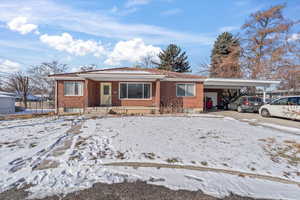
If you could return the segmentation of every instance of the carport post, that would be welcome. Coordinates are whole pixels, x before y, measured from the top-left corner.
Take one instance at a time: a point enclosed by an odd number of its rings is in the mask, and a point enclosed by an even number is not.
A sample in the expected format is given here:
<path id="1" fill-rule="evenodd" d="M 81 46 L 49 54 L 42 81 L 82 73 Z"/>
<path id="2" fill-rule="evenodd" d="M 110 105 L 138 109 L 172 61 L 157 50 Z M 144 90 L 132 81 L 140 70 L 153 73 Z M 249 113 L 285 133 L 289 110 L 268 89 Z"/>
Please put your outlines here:
<path id="1" fill-rule="evenodd" d="M 266 87 L 264 87 L 263 90 L 263 103 L 266 103 Z"/>

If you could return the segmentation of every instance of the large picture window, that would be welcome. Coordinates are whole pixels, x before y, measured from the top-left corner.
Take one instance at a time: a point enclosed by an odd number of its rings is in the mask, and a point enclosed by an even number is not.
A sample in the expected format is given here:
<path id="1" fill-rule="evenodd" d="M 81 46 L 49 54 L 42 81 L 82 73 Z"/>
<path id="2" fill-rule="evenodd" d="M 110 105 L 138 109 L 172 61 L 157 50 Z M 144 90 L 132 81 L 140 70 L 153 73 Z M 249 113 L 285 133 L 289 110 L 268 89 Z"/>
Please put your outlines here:
<path id="1" fill-rule="evenodd" d="M 149 83 L 120 83 L 120 99 L 150 99 L 151 97 L 151 84 Z"/>
<path id="2" fill-rule="evenodd" d="M 181 85 L 181 83 L 176 85 L 176 93 L 177 97 L 188 97 L 195 96 L 195 84 L 193 83 L 182 83 Z"/>
<path id="3" fill-rule="evenodd" d="M 83 96 L 83 82 L 73 81 L 65 81 L 64 84 L 64 95 L 67 96 Z"/>

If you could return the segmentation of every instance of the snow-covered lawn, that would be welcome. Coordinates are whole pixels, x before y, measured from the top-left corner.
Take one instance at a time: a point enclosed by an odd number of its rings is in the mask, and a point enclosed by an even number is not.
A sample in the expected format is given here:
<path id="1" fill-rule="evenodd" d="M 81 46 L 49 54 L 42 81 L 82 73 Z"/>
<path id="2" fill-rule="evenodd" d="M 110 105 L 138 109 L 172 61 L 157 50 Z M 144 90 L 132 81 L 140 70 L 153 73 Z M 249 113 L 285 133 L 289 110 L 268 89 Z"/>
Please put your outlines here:
<path id="1" fill-rule="evenodd" d="M 277 130 L 261 126 L 255 126 L 230 118 L 218 118 L 206 115 L 183 117 L 122 117 L 87 119 L 71 117 L 30 119 L 28 120 L 0 121 L 0 192 L 8 189 L 16 185 L 30 184 L 34 185 L 29 189 L 34 197 L 40 197 L 53 194 L 66 193 L 89 187 L 94 183 L 99 182 L 113 183 L 127 181 L 143 180 L 153 184 L 164 185 L 173 189 L 201 190 L 205 193 L 220 197 L 228 195 L 232 192 L 239 195 L 256 197 L 280 199 L 297 199 L 300 195 L 300 186 L 292 183 L 300 183 L 300 136 L 281 130 Z M 209 171 L 146 167 L 126 167 L 127 162 L 142 163 L 150 163 L 202 167 Z M 259 174 L 289 180 L 291 184 L 259 178 L 252 178 L 242 175 L 244 173 Z M 241 175 L 212 171 L 208 168 L 240 172 Z M 112 166 L 102 165 L 124 161 L 124 166 Z M 297 133 L 296 129 L 292 130 Z"/>

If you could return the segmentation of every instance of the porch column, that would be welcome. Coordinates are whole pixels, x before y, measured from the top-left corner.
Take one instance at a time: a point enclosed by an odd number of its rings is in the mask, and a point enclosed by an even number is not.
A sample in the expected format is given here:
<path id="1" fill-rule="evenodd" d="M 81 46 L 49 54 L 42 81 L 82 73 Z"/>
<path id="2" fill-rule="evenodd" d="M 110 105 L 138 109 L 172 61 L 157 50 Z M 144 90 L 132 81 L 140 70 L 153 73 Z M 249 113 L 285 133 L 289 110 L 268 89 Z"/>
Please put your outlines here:
<path id="1" fill-rule="evenodd" d="M 88 89 L 89 85 L 88 87 L 89 80 L 87 79 L 85 79 L 84 86 L 85 84 L 84 91 L 84 111 L 85 113 L 86 109 L 89 105 L 89 90 Z"/>
<path id="2" fill-rule="evenodd" d="M 155 83 L 156 83 L 155 94 L 155 104 L 156 108 L 158 108 L 159 110 L 160 106 L 160 81 L 158 78 Z"/>
<path id="3" fill-rule="evenodd" d="M 59 110 L 58 103 L 58 82 L 56 79 L 55 84 L 55 114 L 58 114 L 59 112 L 59 111 L 58 108 Z"/>

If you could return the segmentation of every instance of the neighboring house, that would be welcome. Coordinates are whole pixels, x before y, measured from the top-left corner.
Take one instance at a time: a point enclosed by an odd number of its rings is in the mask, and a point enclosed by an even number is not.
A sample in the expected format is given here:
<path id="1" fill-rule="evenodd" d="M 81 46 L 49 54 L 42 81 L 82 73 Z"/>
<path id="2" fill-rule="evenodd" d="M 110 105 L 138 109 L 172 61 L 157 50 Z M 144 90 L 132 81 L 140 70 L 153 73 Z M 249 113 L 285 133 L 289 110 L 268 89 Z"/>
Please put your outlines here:
<path id="1" fill-rule="evenodd" d="M 204 109 L 204 96 L 211 96 L 219 101 L 222 90 L 228 88 L 233 88 L 238 89 L 247 86 L 260 86 L 267 87 L 274 83 L 280 83 L 273 81 L 264 81 L 233 79 L 211 79 L 201 76 L 183 73 L 179 73 L 155 69 L 129 68 L 114 68 L 110 69 L 97 70 L 73 73 L 57 74 L 48 76 L 56 81 L 56 93 L 55 104 L 57 113 L 72 112 L 90 112 L 97 111 L 112 110 L 117 112 L 126 111 L 126 113 L 158 113 L 161 107 L 168 106 L 181 107 L 183 111 L 190 112 L 202 112 Z"/>
<path id="2" fill-rule="evenodd" d="M 15 97 L 9 94 L 7 94 L 0 92 L 0 114 L 10 114 L 15 112 Z"/>

